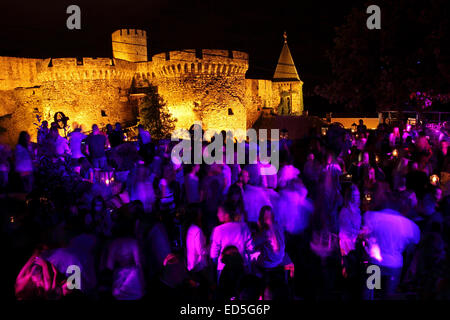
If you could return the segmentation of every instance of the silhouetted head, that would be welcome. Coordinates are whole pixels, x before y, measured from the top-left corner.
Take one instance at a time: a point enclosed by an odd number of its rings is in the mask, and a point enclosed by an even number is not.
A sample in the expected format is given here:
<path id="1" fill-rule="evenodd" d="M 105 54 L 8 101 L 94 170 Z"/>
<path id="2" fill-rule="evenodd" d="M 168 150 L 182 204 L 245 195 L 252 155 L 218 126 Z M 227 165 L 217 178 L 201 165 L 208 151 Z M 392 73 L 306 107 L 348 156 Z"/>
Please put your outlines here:
<path id="1" fill-rule="evenodd" d="M 26 148 L 28 147 L 30 140 L 30 135 L 25 131 L 21 131 L 19 135 L 18 144 Z"/>

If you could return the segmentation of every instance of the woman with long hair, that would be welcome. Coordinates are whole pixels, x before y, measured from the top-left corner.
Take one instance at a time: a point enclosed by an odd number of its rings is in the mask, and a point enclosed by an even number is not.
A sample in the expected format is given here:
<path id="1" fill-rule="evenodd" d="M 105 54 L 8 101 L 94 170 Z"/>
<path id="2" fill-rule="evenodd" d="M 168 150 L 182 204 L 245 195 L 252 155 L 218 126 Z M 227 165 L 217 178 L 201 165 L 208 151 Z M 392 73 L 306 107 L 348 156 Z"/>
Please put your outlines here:
<path id="1" fill-rule="evenodd" d="M 258 222 L 258 226 L 259 230 L 255 238 L 255 242 L 256 250 L 261 252 L 257 260 L 257 264 L 264 269 L 269 269 L 278 267 L 283 261 L 285 254 L 285 238 L 282 230 L 275 221 L 273 209 L 269 206 L 263 206 L 260 211 Z"/>

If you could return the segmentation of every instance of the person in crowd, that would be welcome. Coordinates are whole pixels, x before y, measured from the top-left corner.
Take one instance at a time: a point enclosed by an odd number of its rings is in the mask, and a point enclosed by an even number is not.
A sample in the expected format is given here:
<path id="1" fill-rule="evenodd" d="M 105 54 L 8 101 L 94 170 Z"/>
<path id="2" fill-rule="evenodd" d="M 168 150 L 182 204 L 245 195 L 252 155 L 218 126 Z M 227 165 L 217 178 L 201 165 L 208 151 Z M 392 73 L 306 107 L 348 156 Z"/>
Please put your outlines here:
<path id="1" fill-rule="evenodd" d="M 417 245 L 420 239 L 420 229 L 414 222 L 403 216 L 398 212 L 388 208 L 384 204 L 384 209 L 377 211 L 366 211 L 363 217 L 364 224 L 363 227 L 367 244 L 367 249 L 369 257 L 369 262 L 380 267 L 382 280 L 381 289 L 384 298 L 388 299 L 393 297 L 400 282 L 403 265 L 403 256 L 405 251 L 409 250 L 410 245 Z M 369 299 L 374 297 L 369 295 L 374 292 L 366 289 L 364 298 Z"/>
<path id="2" fill-rule="evenodd" d="M 145 294 L 145 280 L 143 271 L 142 256 L 135 234 L 135 224 L 133 219 L 123 219 L 117 226 L 114 232 L 116 237 L 108 246 L 105 253 L 105 260 L 104 270 L 109 271 L 112 275 L 111 292 L 113 297 L 118 300 L 140 300 Z"/>
<path id="3" fill-rule="evenodd" d="M 255 250 L 254 243 L 248 226 L 243 222 L 238 221 L 240 217 L 235 215 L 235 209 L 226 204 L 219 206 L 217 214 L 218 219 L 221 224 L 214 228 L 211 237 L 210 256 L 212 260 L 217 266 L 218 277 L 219 276 L 225 265 L 222 259 L 222 254 L 225 248 L 229 246 L 235 246 L 238 250 L 239 254 L 243 257 L 245 266 L 249 269 L 249 262 L 251 261 L 250 254 L 253 254 Z"/>
<path id="4" fill-rule="evenodd" d="M 19 135 L 18 142 L 15 149 L 15 171 L 20 175 L 20 179 L 22 183 L 22 190 L 28 193 L 31 192 L 33 185 L 33 153 L 32 148 L 30 142 L 30 136 L 26 131 L 22 131 Z"/>
<path id="5" fill-rule="evenodd" d="M 389 146 L 394 149 L 400 145 L 402 140 L 401 141 L 400 131 L 399 127 L 394 127 L 392 132 L 390 133 L 389 138 Z"/>
<path id="6" fill-rule="evenodd" d="M 95 123 L 92 127 L 92 132 L 86 139 L 86 143 L 89 156 L 92 164 L 94 168 L 98 168 L 102 169 L 105 168 L 107 161 L 106 156 L 105 149 L 107 145 L 107 140 L 105 135 L 101 134 L 100 130 Z"/>
<path id="7" fill-rule="evenodd" d="M 201 228 L 201 213 L 199 205 L 190 205 L 187 210 L 187 221 L 188 229 L 186 235 L 186 246 L 187 268 L 188 271 L 199 272 L 203 270 L 207 267 L 208 263 L 208 255 L 207 248 L 206 239 L 203 232 Z"/>
<path id="8" fill-rule="evenodd" d="M 144 126 L 140 124 L 139 126 L 138 124 L 138 134 L 139 150 L 139 154 L 144 160 L 146 164 L 148 164 L 152 162 L 153 158 L 155 155 L 155 146 L 153 142 L 152 141 L 149 131 L 145 130 Z"/>
<path id="9" fill-rule="evenodd" d="M 356 134 L 355 146 L 357 150 L 362 151 L 366 148 L 367 138 L 367 133 Z"/>
<path id="10" fill-rule="evenodd" d="M 243 188 L 243 196 L 245 212 L 246 213 L 245 220 L 250 224 L 252 229 L 256 231 L 260 211 L 262 207 L 267 206 L 272 206 L 269 194 L 263 187 L 252 185 L 250 180 Z"/>
<path id="11" fill-rule="evenodd" d="M 438 174 L 442 172 L 450 172 L 450 157 L 448 151 L 448 146 L 449 142 L 444 139 L 440 141 L 439 149 L 436 153 L 436 168 L 433 173 Z"/>
<path id="12" fill-rule="evenodd" d="M 56 124 L 52 123 L 50 131 L 38 134 L 37 151 L 26 132 L 21 133 L 13 155 L 0 145 L 0 205 L 4 210 L 3 239 L 12 246 L 4 254 L 14 253 L 20 261 L 27 261 L 30 253 L 44 242 L 49 247 L 26 263 L 16 280 L 16 297 L 20 299 L 63 297 L 61 282 L 68 276 L 66 268 L 72 264 L 80 264 L 82 288 L 75 295 L 92 299 L 181 299 L 189 297 L 196 301 L 212 300 L 347 299 L 376 298 L 406 297 L 439 299 L 450 297 L 449 262 L 445 249 L 449 244 L 450 216 L 450 191 L 446 131 L 435 132 L 420 126 L 410 127 L 408 138 L 390 143 L 392 128 L 386 123 L 373 130 L 360 127 L 357 145 L 350 145 L 351 132 L 331 125 L 326 135 L 320 136 L 318 128 L 312 128 L 303 140 L 296 142 L 281 136 L 280 171 L 271 175 L 262 174 L 272 166 L 259 162 L 252 164 L 176 164 L 171 162 L 171 151 L 177 143 L 151 140 L 149 132 L 140 127 L 139 146 L 123 142 L 120 125 L 114 130 L 108 126 L 108 138 L 95 126 L 92 134 L 86 137 L 77 129 L 68 134 L 71 159 L 62 155 L 68 152 L 66 138 L 60 136 Z M 367 266 L 374 264 L 381 268 L 381 291 L 367 291 Z M 94 168 L 105 169 L 106 162 L 113 173 L 108 181 L 94 181 Z M 12 193 L 20 188 L 28 193 L 25 201 Z M 59 290 L 54 293 L 38 276 Z M 226 132 L 222 132 L 222 140 L 232 142 Z M 246 145 L 247 156 L 253 150 L 254 146 Z M 108 143 L 113 149 L 106 153 Z"/>
<path id="13" fill-rule="evenodd" d="M 256 236 L 255 243 L 255 247 L 257 251 L 261 252 L 257 259 L 256 264 L 265 270 L 268 269 L 272 269 L 280 266 L 284 260 L 285 252 L 285 244 L 284 233 L 282 229 L 275 221 L 274 214 L 270 206 L 264 206 L 260 212 L 258 223 L 259 232 Z"/>
<path id="14" fill-rule="evenodd" d="M 96 196 L 92 201 L 92 208 L 91 213 L 87 214 L 85 218 L 85 222 L 87 226 L 91 228 L 96 234 L 107 237 L 111 236 L 112 229 L 113 225 L 112 219 L 106 207 L 106 204 L 104 200 L 101 196 Z"/>
<path id="15" fill-rule="evenodd" d="M 359 135 L 366 134 L 367 132 L 367 126 L 365 125 L 363 120 L 361 118 L 358 123 L 359 123 L 357 127 L 357 132 Z"/>
<path id="16" fill-rule="evenodd" d="M 8 145 L 4 144 L 0 144 L 0 193 L 1 193 L 5 192 L 9 182 L 10 162 L 10 158 L 12 157 L 12 153 L 11 149 Z"/>
<path id="17" fill-rule="evenodd" d="M 353 183 L 345 190 L 344 204 L 339 214 L 339 247 L 342 258 L 341 262 L 342 266 L 342 275 L 347 280 L 348 288 L 347 292 L 353 299 L 358 299 L 360 294 L 360 278 L 359 276 L 361 272 L 359 262 L 360 257 L 357 248 L 357 243 L 361 228 L 362 220 L 360 206 L 361 202 L 359 188 Z"/>
<path id="18" fill-rule="evenodd" d="M 37 139 L 37 143 L 40 145 L 42 145 L 46 139 L 47 135 L 49 134 L 50 130 L 48 127 L 48 121 L 44 120 L 38 130 Z"/>
<path id="19" fill-rule="evenodd" d="M 220 259 L 223 263 L 223 268 L 220 274 L 218 282 L 217 296 L 217 300 L 222 301 L 237 300 L 239 293 L 239 285 L 246 273 L 245 268 L 245 263 L 240 251 L 237 247 L 232 245 L 228 245 L 222 251 Z"/>
<path id="20" fill-rule="evenodd" d="M 50 140 L 49 141 L 52 145 L 51 149 L 53 154 L 52 155 L 53 158 L 63 160 L 66 155 L 70 155 L 71 150 L 70 149 L 67 140 L 59 134 L 59 129 L 56 127 L 52 127 L 48 136 Z"/>
<path id="21" fill-rule="evenodd" d="M 81 131 L 81 127 L 79 127 L 74 129 L 74 131 L 69 134 L 69 143 L 71 154 L 71 158 L 74 162 L 79 163 L 79 159 L 85 156 L 82 151 L 82 146 L 83 140 L 84 140 L 88 137 L 83 133 Z"/>
<path id="22" fill-rule="evenodd" d="M 304 183 L 306 187 L 311 194 L 316 194 L 316 189 L 319 181 L 320 171 L 321 170 L 319 162 L 316 159 L 314 153 L 309 153 L 307 157 L 307 160 L 303 168 L 302 177 Z"/>
<path id="23" fill-rule="evenodd" d="M 200 203 L 200 184 L 199 179 L 197 175 L 199 171 L 200 167 L 198 164 L 190 164 L 186 165 L 185 164 L 184 189 L 186 197 L 186 201 L 188 204 L 195 203 Z"/>
<path id="24" fill-rule="evenodd" d="M 217 223 L 217 211 L 219 206 L 223 200 L 224 179 L 223 179 L 221 167 L 219 165 L 213 164 L 207 168 L 207 175 L 203 179 L 200 191 L 200 198 L 203 205 L 204 211 L 203 209 L 204 217 L 203 215 L 204 226 L 206 230 L 206 235 L 209 236 L 212 230 Z"/>
<path id="25" fill-rule="evenodd" d="M 113 148 L 111 146 L 110 139 L 112 135 L 113 131 L 113 129 L 112 125 L 108 123 L 106 126 L 106 136 L 109 143 L 108 146 L 109 148 Z"/>
<path id="26" fill-rule="evenodd" d="M 144 165 L 143 161 L 140 161 L 131 171 L 128 176 L 127 181 L 127 190 L 129 195 L 130 201 L 134 201 L 138 200 L 142 202 L 145 212 L 150 213 L 152 210 L 156 200 L 156 196 L 153 185 L 155 179 L 155 175 L 151 173 L 149 169 Z"/>
<path id="27" fill-rule="evenodd" d="M 125 142 L 125 134 L 120 123 L 118 122 L 116 122 L 113 134 L 112 136 L 114 142 L 110 144 L 115 147 Z"/>
<path id="28" fill-rule="evenodd" d="M 342 256 L 347 256 L 351 251 L 355 250 L 356 242 L 361 228 L 360 193 L 356 185 L 353 184 L 347 189 L 344 200 L 344 205 L 339 214 L 339 240 L 340 248 Z"/>

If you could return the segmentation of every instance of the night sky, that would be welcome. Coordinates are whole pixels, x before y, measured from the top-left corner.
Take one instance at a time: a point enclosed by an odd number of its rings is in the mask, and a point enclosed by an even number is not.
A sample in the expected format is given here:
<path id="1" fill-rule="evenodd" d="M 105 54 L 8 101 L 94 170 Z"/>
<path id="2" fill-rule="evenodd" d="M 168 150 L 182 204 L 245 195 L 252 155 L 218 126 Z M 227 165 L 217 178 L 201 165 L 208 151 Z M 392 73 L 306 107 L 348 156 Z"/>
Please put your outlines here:
<path id="1" fill-rule="evenodd" d="M 157 0 L 143 1 L 131 0 L 87 1 L 73 0 L 52 1 L 43 0 L 27 3 L 16 1 L 2 1 L 0 13 L 0 56 L 34 57 L 38 58 L 55 57 L 112 57 L 111 34 L 116 29 L 129 27 L 147 29 L 150 55 L 169 50 L 195 48 L 228 49 L 242 50 L 250 53 L 250 68 L 248 76 L 270 78 L 273 74 L 283 43 L 282 33 L 285 29 L 288 34 L 288 42 L 301 79 L 305 82 L 304 90 L 306 97 L 311 93 L 315 85 L 327 82 L 331 76 L 330 65 L 325 55 L 327 50 L 332 48 L 334 33 L 334 27 L 340 25 L 353 6 L 365 11 L 362 1 L 335 1 L 325 2 L 316 0 L 290 1 L 180 0 Z M 66 8 L 73 3 L 81 7 L 81 30 L 67 30 L 66 25 Z"/>

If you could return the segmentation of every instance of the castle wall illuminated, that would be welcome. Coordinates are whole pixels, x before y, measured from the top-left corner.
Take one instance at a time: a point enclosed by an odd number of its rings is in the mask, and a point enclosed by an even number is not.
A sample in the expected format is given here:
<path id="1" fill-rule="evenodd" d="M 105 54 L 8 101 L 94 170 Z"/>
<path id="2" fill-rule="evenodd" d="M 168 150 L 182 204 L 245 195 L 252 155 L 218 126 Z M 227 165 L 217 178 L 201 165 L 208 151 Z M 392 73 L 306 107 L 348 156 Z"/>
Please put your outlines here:
<path id="1" fill-rule="evenodd" d="M 145 31 L 132 29 L 116 30 L 112 35 L 113 58 L 59 58 L 37 59 L 6 57 L 0 57 L 0 126 L 8 130 L 0 134 L 0 142 L 14 143 L 20 131 L 27 130 L 35 137 L 36 127 L 36 115 L 51 122 L 55 112 L 62 111 L 70 118 L 69 123 L 73 127 L 82 124 L 87 131 L 94 122 L 103 127 L 108 123 L 134 121 L 138 115 L 137 104 L 138 95 L 133 94 L 132 88 L 136 88 L 155 85 L 168 106 L 169 110 L 177 121 L 176 128 L 188 128 L 196 121 L 202 121 L 205 129 L 225 130 L 248 129 L 258 118 L 264 108 L 270 108 L 280 114 L 301 114 L 303 110 L 302 82 L 298 75 L 287 45 L 286 39 L 274 76 L 272 80 L 249 79 L 245 76 L 248 69 L 248 54 L 240 51 L 224 50 L 200 50 L 190 49 L 179 51 L 172 51 L 153 55 L 150 62 L 147 55 L 147 35 Z"/>

